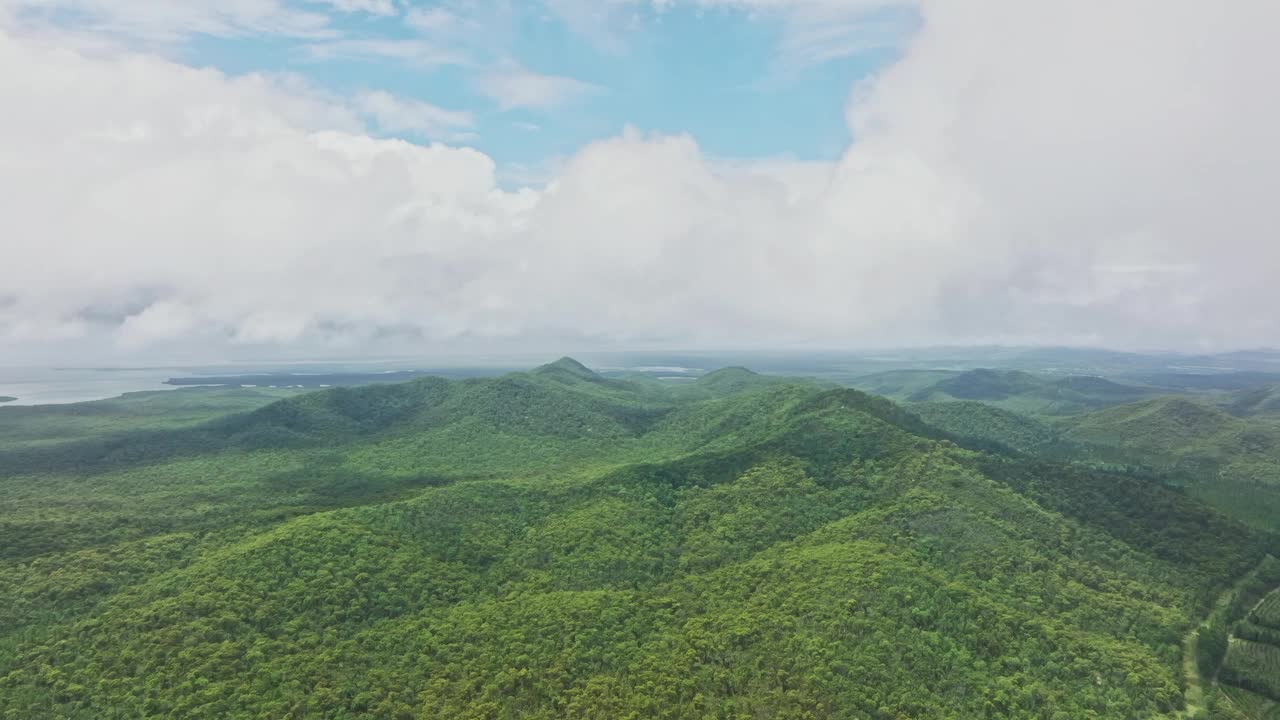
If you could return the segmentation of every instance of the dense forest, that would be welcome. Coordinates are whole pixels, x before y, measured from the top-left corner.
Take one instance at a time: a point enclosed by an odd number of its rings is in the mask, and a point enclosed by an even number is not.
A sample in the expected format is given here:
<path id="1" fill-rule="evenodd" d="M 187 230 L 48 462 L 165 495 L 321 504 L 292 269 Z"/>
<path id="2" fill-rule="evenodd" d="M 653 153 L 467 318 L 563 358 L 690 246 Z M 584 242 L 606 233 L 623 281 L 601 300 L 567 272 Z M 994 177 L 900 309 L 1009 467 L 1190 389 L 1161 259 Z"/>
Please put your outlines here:
<path id="1" fill-rule="evenodd" d="M 1280 565 L 1275 535 L 1202 503 L 1126 447 L 1109 448 L 1131 461 L 1071 460 L 1062 448 L 1106 449 L 1088 431 L 1110 417 L 1028 419 L 1007 408 L 1019 392 L 1043 393 L 1043 384 L 1015 375 L 979 375 L 972 391 L 955 382 L 906 406 L 864 392 L 727 368 L 686 383 L 604 377 L 567 358 L 527 373 L 455 380 L 427 376 L 404 383 L 305 392 L 192 388 L 74 406 L 0 409 L 0 703 L 2 718 L 1035 718 L 1266 717 L 1280 702 Z M 1109 412 L 1088 396 L 1148 402 L 1146 395 L 1089 383 L 1065 383 L 1072 405 Z"/>
<path id="2" fill-rule="evenodd" d="M 1040 457 L 1157 476 L 1221 511 L 1261 529 L 1280 533 L 1280 399 L 1273 374 L 1248 372 L 1205 374 L 1144 373 L 1121 377 L 1125 383 L 1094 376 L 1065 376 L 1009 370 L 935 371 L 907 370 L 879 373 L 850 381 L 854 386 L 894 398 L 934 426 L 978 444 L 1015 450 Z"/>

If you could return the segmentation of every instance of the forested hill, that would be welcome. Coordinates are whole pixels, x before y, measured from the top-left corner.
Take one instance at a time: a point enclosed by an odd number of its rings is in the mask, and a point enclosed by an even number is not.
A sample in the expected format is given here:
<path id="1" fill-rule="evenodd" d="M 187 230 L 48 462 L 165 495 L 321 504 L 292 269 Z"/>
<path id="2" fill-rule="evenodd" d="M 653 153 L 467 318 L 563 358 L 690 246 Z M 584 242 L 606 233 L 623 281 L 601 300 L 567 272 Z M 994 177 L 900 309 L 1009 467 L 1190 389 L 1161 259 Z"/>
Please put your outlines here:
<path id="1" fill-rule="evenodd" d="M 1259 564 L 1269 540 L 1153 480 L 1029 459 L 992 443 L 967 447 L 884 398 L 729 369 L 686 383 L 607 379 L 568 358 L 528 373 L 454 381 L 440 379 L 308 393 L 194 424 L 9 443 L 0 453 L 0 665 L 0 717 L 381 718 L 945 718 L 1172 718 L 1186 698 L 1184 635 L 1208 613 L 1222 592 Z"/>
<path id="2" fill-rule="evenodd" d="M 1232 414 L 1244 417 L 1280 418 L 1280 385 L 1265 385 L 1240 391 L 1230 395 L 1227 407 Z"/>
<path id="3" fill-rule="evenodd" d="M 852 386 L 910 403 L 960 401 L 978 401 L 1018 412 L 1057 416 L 1075 414 L 1148 399 L 1169 391 L 1161 388 L 1120 383 L 1102 377 L 1071 375 L 1065 376 L 1039 375 L 1017 370 L 984 369 L 960 372 L 940 370 L 899 370 L 875 374 L 854 379 Z"/>

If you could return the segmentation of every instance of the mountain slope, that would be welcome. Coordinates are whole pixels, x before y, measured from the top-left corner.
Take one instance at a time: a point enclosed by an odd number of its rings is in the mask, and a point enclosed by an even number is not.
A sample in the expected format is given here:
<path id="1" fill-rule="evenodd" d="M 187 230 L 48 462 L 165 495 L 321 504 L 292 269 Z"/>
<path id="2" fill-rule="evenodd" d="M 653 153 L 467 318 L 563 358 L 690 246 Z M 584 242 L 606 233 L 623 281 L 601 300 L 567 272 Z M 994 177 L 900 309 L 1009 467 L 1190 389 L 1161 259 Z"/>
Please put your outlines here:
<path id="1" fill-rule="evenodd" d="M 958 447 L 947 435 L 890 401 L 854 391 L 755 381 L 735 370 L 701 388 L 603 382 L 562 363 L 559 368 L 472 382 L 422 381 L 372 390 L 308 395 L 207 424 L 200 437 L 234 444 L 206 449 L 182 439 L 185 455 L 149 455 L 125 464 L 86 454 L 81 470 L 54 469 L 0 481 L 23 489 L 25 514 L 0 509 L 6 541 L 43 519 L 62 518 L 60 542 L 0 561 L 0 626 L 24 630 L 0 635 L 0 696 L 10 717 L 829 717 L 1151 717 L 1182 705 L 1182 638 L 1221 590 L 1259 561 L 1266 540 L 1174 491 L 1144 479 Z M 151 529 L 104 545 L 66 545 L 78 525 L 104 526 L 94 513 L 116 512 L 103 495 L 80 507 L 70 495 L 126 488 L 152 513 L 190 478 L 219 471 L 237 512 L 218 515 L 218 485 L 201 480 L 202 514 L 176 516 L 185 524 Z M 312 494 L 312 484 L 345 480 L 343 502 L 278 516 L 279 487 Z M 257 482 L 277 493 L 246 491 Z"/>
<path id="2" fill-rule="evenodd" d="M 1064 438 L 1080 446 L 1087 444 L 1092 454 L 1113 462 L 1141 463 L 1171 474 L 1190 493 L 1225 512 L 1261 528 L 1280 531 L 1280 427 L 1261 419 L 1234 417 L 1213 406 L 1183 398 L 1166 397 L 1129 405 L 1124 405 L 1070 419 L 1065 424 Z"/>
<path id="3" fill-rule="evenodd" d="M 1122 384 L 1104 378 L 1089 376 L 1050 377 L 1010 370 L 977 369 L 951 376 L 901 397 L 912 402 L 963 400 L 979 401 L 1019 413 L 1057 416 L 1070 415 L 1137 401 L 1154 396 L 1158 392 L 1150 388 Z"/>
<path id="4" fill-rule="evenodd" d="M 938 382 L 915 398 L 922 400 L 935 393 L 942 393 L 958 399 L 973 400 L 1005 400 L 1011 397 L 1037 389 L 1043 385 L 1042 380 L 1026 372 L 1011 370 L 976 369 Z"/>
<path id="5" fill-rule="evenodd" d="M 280 399 L 298 394 L 298 390 L 281 388 L 215 388 L 185 388 L 180 390 L 132 392 L 112 399 L 76 403 L 28 406 L 9 406 L 0 408 L 0 448 L 58 444 L 126 431 L 167 429 L 198 424 L 219 415 L 252 410 Z"/>
<path id="6" fill-rule="evenodd" d="M 974 401 L 912 403 L 909 409 L 931 425 L 959 437 L 979 442 L 1003 445 L 1016 450 L 1033 453 L 1058 439 L 1058 432 L 1044 423 L 1031 417 L 1017 414 L 992 405 Z"/>
<path id="7" fill-rule="evenodd" d="M 901 400 L 913 395 L 933 386 L 940 381 L 960 375 L 959 371 L 906 369 L 881 372 L 855 378 L 849 383 L 850 386 L 860 390 Z"/>
<path id="8" fill-rule="evenodd" d="M 1275 472 L 1280 466 L 1280 429 L 1239 419 L 1209 405 L 1177 397 L 1165 397 L 1145 402 L 1117 407 L 1080 417 L 1071 423 L 1066 436 L 1076 440 L 1120 447 L 1143 455 L 1154 464 L 1192 468 L 1203 468 L 1239 479 L 1272 484 L 1280 483 L 1280 475 Z"/>
<path id="9" fill-rule="evenodd" d="M 1280 419 L 1280 385 L 1265 385 L 1260 387 L 1251 388 L 1232 393 L 1226 398 L 1225 409 L 1233 415 L 1244 417 L 1258 417 L 1274 419 Z"/>

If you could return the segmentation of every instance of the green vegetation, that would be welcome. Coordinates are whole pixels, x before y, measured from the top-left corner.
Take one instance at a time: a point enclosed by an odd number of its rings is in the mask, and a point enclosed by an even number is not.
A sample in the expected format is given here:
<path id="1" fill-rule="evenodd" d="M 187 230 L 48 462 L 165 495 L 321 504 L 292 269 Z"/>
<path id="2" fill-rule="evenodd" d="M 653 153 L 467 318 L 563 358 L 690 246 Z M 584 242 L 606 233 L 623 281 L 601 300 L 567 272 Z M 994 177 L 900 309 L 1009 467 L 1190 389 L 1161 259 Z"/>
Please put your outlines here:
<path id="1" fill-rule="evenodd" d="M 1244 717 L 1268 718 L 1280 713 L 1277 709 L 1280 705 L 1280 586 L 1259 599 L 1263 586 L 1280 584 L 1280 561 L 1271 566 L 1269 576 L 1254 586 L 1253 591 L 1239 598 L 1236 613 L 1245 617 L 1236 624 L 1218 676 L 1236 713 Z"/>
<path id="2" fill-rule="evenodd" d="M 1210 717 L 1223 718 L 1266 717 L 1254 714 L 1261 706 L 1249 696 L 1233 691 L 1257 688 L 1268 681 L 1258 679 L 1258 671 L 1265 665 L 1249 664 L 1254 654 L 1242 645 L 1252 638 L 1255 631 L 1265 634 L 1267 629 L 1255 625 L 1257 610 L 1269 594 L 1280 593 L 1280 561 L 1268 554 L 1254 570 L 1239 580 L 1231 589 L 1220 596 L 1197 631 L 1192 646 L 1201 686 L 1209 685 Z"/>
<path id="3" fill-rule="evenodd" d="M 1252 617 L 1258 624 L 1274 628 L 1280 628 L 1280 592 L 1273 592 L 1253 611 Z"/>
<path id="4" fill-rule="evenodd" d="M 860 378 L 851 383 L 856 387 L 912 403 L 963 401 L 977 401 L 1019 413 L 1052 416 L 1070 415 L 1149 398 L 1159 392 L 1151 388 L 1123 384 L 1099 377 L 1081 376 L 1039 375 L 1016 370 L 977 369 L 963 372 L 927 371 L 897 371 Z"/>
<path id="5" fill-rule="evenodd" d="M 1081 441 L 1116 446 L 1145 455 L 1153 462 L 1168 464 L 1219 466 L 1229 475 L 1262 481 L 1280 482 L 1280 477 L 1274 473 L 1274 464 L 1280 461 L 1280 429 L 1249 422 L 1232 416 L 1209 405 L 1178 397 L 1163 397 L 1154 400 L 1117 407 L 1087 415 L 1072 424 L 1068 437 Z"/>
<path id="6" fill-rule="evenodd" d="M 990 405 L 974 401 L 954 401 L 950 402 L 932 402 L 911 404 L 910 409 L 931 425 L 959 437 L 976 442 L 1003 445 L 1016 450 L 1033 453 L 1059 442 L 1059 432 L 1044 422 Z"/>
<path id="7" fill-rule="evenodd" d="M 1002 447 L 1029 455 L 1070 461 L 1078 467 L 1126 468 L 1141 475 L 1162 474 L 1177 482 L 1190 495 L 1260 529 L 1280 530 L 1280 427 L 1273 423 L 1275 385 L 1236 390 L 1245 379 L 1237 377 L 1196 378 L 1186 383 L 1196 394 L 1158 397 L 1092 410 L 1079 403 L 1073 414 L 1061 415 L 1062 406 L 1041 405 L 1046 381 L 1026 373 L 979 371 L 956 375 L 914 391 L 911 397 L 933 399 L 909 406 L 931 424 L 955 436 L 995 451 Z M 1271 557 L 1220 598 L 1187 641 L 1188 716 L 1225 720 L 1257 720 L 1280 717 L 1280 590 L 1280 562 Z M 1071 378 L 1054 383 L 1096 396 L 1133 397 L 1124 387 L 1095 378 Z M 1212 393 L 1220 385 L 1227 393 Z"/>
<path id="8" fill-rule="evenodd" d="M 59 444 L 140 430 L 168 429 L 199 424 L 219 415 L 255 409 L 276 400 L 298 394 L 298 390 L 259 388 L 194 388 L 170 391 L 152 391 L 129 393 L 112 399 L 80 403 L 7 407 L 0 410 L 0 449 L 11 449 L 16 447 Z"/>
<path id="9" fill-rule="evenodd" d="M 1016 371 L 977 370 L 949 375 L 924 385 L 916 380 L 939 374 L 931 371 L 901 371 L 874 376 L 862 386 L 890 391 L 929 423 L 957 437 L 993 450 L 1003 447 L 1041 457 L 1170 477 L 1196 498 L 1252 526 L 1280 532 L 1280 426 L 1268 413 L 1276 386 L 1218 393 L 1196 390 L 1194 394 L 1149 396 L 1164 389 L 1119 384 L 1103 378 L 1082 376 L 1059 378 Z M 1182 381 L 1195 387 L 1221 385 L 1232 389 L 1245 381 L 1233 375 Z M 1259 374 L 1241 373 L 1247 379 Z"/>
<path id="10" fill-rule="evenodd" d="M 893 370 L 854 378 L 849 382 L 849 386 L 871 393 L 901 399 L 923 393 L 927 394 L 926 388 L 931 388 L 941 381 L 958 376 L 960 372 L 941 370 Z"/>
<path id="11" fill-rule="evenodd" d="M 1223 685 L 1213 716 L 1216 720 L 1280 720 L 1280 704 L 1260 695 L 1234 686 Z"/>
<path id="12" fill-rule="evenodd" d="M 939 393 L 959 399 L 980 400 L 1003 400 L 1038 388 L 1043 384 L 1041 380 L 1026 372 L 1010 370 L 976 369 L 940 381 L 927 390 L 918 393 L 914 400 L 922 400 Z"/>
<path id="13" fill-rule="evenodd" d="M 1225 684 L 1237 686 L 1273 700 L 1280 700 L 1280 647 L 1233 637 L 1224 663 L 1220 671 L 1221 680 Z"/>
<path id="14" fill-rule="evenodd" d="M 191 390 L 207 407 L 130 414 L 127 398 L 106 409 L 0 427 L 0 718 L 562 718 L 1077 718 L 1169 717 L 1185 708 L 1184 640 L 1274 548 L 1274 541 L 1143 475 L 1030 457 L 1022 452 L 1055 442 L 1057 429 L 968 402 L 920 406 L 920 417 L 882 398 L 730 368 L 681 384 L 603 378 L 568 358 L 528 373 L 453 381 L 436 378 L 267 399 Z M 1270 655 L 1235 650 L 1245 640 L 1229 637 L 1220 664 L 1244 674 L 1271 667 Z M 1237 593 L 1221 606 L 1265 628 L 1272 606 Z"/>
<path id="15" fill-rule="evenodd" d="M 1165 397 L 1134 404 L 1115 407 L 1068 420 L 1063 438 L 1078 447 L 1091 446 L 1094 452 L 1080 454 L 1144 464 L 1180 478 L 1189 493 L 1218 508 L 1262 529 L 1280 530 L 1280 427 L 1266 422 L 1235 417 L 1207 403 L 1180 397 Z"/>
<path id="16" fill-rule="evenodd" d="M 1280 419 L 1280 385 L 1271 384 L 1238 391 L 1227 396 L 1223 403 L 1226 410 L 1232 414 L 1242 417 L 1256 417 L 1276 419 Z"/>

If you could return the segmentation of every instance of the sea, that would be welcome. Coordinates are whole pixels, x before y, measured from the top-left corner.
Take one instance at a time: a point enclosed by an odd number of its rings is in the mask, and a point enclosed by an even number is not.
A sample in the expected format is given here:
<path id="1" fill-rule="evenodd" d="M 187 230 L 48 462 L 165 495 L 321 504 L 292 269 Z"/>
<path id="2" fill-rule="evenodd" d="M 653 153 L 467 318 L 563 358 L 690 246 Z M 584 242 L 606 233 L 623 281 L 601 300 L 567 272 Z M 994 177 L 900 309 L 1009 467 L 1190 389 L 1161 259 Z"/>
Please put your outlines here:
<path id="1" fill-rule="evenodd" d="M 163 384 L 167 379 L 187 372 L 177 368 L 129 368 L 125 369 L 103 368 L 52 368 L 0 366 L 0 396 L 16 397 L 15 401 L 0 403 L 0 408 L 8 406 L 71 403 L 115 397 L 128 392 L 152 390 L 172 390 L 175 386 Z"/>

